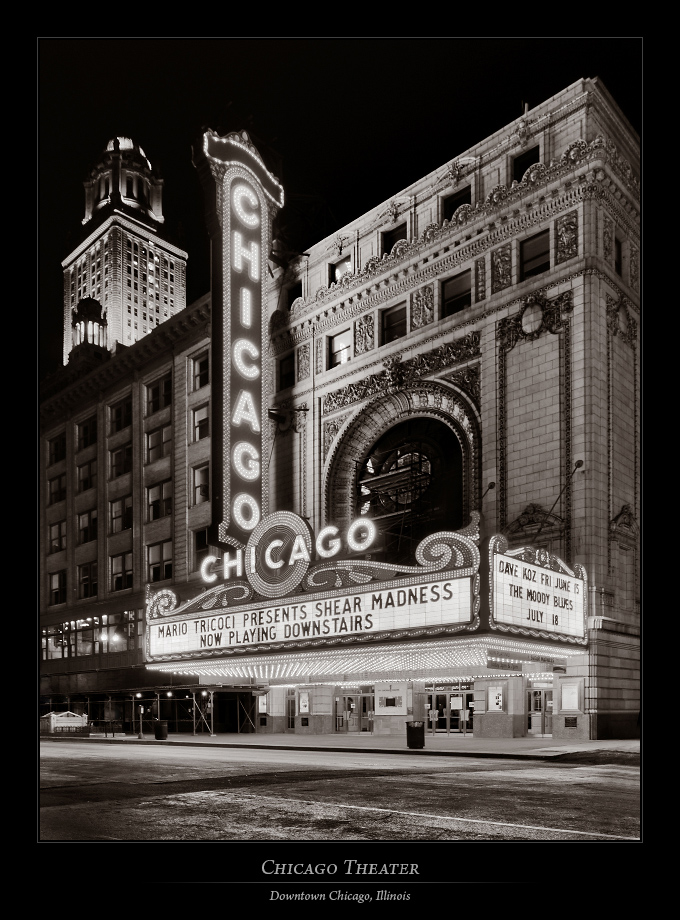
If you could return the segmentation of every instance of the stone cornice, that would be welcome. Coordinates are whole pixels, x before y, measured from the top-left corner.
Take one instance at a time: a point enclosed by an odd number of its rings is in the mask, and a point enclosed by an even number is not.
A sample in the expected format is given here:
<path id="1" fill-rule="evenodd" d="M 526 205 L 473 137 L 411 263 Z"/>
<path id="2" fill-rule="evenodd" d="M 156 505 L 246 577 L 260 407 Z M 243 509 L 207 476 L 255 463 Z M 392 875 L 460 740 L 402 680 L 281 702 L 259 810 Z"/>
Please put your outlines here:
<path id="1" fill-rule="evenodd" d="M 48 426 L 63 413 L 74 408 L 82 401 L 91 399 L 93 393 L 100 392 L 123 379 L 131 373 L 145 367 L 154 358 L 166 356 L 172 351 L 176 343 L 181 343 L 197 331 L 202 331 L 207 338 L 210 334 L 210 299 L 205 297 L 166 320 L 134 345 L 111 357 L 100 366 L 84 376 L 66 366 L 45 380 L 41 386 L 40 401 L 40 426 Z"/>
<path id="2" fill-rule="evenodd" d="M 142 222 L 137 222 L 132 218 L 116 211 L 92 231 L 69 255 L 61 264 L 63 269 L 67 268 L 84 252 L 89 248 L 94 241 L 113 227 L 122 227 L 137 235 L 142 235 L 152 240 L 158 245 L 178 257 L 186 260 L 188 255 L 185 251 L 178 248 L 163 238 L 157 230 Z"/>

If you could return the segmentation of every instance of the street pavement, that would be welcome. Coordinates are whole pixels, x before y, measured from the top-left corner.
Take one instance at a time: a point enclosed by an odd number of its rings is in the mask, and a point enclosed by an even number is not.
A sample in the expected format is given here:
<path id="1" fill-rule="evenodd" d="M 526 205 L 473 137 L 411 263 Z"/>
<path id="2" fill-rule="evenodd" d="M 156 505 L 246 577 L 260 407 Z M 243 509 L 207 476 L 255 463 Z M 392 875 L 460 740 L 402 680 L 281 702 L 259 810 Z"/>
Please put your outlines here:
<path id="1" fill-rule="evenodd" d="M 363 733 L 320 735 L 303 735 L 291 733 L 267 734 L 222 734 L 211 736 L 206 733 L 169 733 L 167 740 L 156 740 L 153 734 L 145 734 L 142 739 L 132 734 L 93 734 L 88 737 L 77 734 L 40 735 L 40 741 L 140 744 L 252 748 L 338 751 L 376 753 L 401 753 L 413 756 L 454 756 L 533 760 L 575 759 L 610 756 L 632 761 L 640 755 L 641 739 L 582 741 L 555 741 L 550 737 L 533 737 L 492 739 L 475 738 L 473 734 L 426 733 L 424 748 L 408 748 L 406 736 L 382 735 Z"/>

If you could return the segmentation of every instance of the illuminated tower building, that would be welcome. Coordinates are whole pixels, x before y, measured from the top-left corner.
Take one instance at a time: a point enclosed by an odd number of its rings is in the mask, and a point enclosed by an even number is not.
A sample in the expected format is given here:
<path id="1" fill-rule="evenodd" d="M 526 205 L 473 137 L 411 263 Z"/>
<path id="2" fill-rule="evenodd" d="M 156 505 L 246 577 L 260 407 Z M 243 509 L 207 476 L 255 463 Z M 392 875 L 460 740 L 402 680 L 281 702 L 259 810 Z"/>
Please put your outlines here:
<path id="1" fill-rule="evenodd" d="M 84 238 L 62 263 L 64 283 L 64 324 L 63 363 L 68 364 L 70 351 L 82 341 L 74 339 L 74 313 L 84 299 L 95 300 L 101 309 L 100 315 L 107 328 L 107 350 L 114 353 L 118 344 L 129 346 L 186 306 L 186 253 L 171 244 L 161 236 L 164 220 L 162 205 L 163 181 L 158 177 L 141 147 L 128 138 L 118 137 L 111 139 L 85 182 Z"/>

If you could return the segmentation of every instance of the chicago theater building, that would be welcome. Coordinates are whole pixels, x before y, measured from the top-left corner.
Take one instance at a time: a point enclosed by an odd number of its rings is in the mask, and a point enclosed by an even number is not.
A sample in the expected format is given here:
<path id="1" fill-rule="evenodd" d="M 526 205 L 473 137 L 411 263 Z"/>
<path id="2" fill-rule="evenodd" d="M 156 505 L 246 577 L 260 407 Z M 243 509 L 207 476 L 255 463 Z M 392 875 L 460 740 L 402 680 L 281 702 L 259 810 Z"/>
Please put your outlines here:
<path id="1" fill-rule="evenodd" d="M 193 162 L 202 180 L 212 251 L 211 292 L 185 307 L 185 253 L 163 240 L 159 188 L 139 147 L 123 138 L 113 143 L 86 183 L 86 202 L 96 227 L 64 264 L 66 367 L 45 384 L 41 397 L 40 543 L 41 711 L 68 709 L 134 733 L 143 706 L 144 731 L 165 720 L 170 732 L 347 733 L 402 734 L 409 720 L 424 720 L 426 732 L 497 737 L 547 736 L 576 740 L 635 736 L 639 730 L 640 230 L 639 139 L 600 80 L 584 78 L 448 162 L 289 261 L 272 238 L 272 222 L 286 195 L 245 132 L 221 137 L 209 130 L 192 145 Z M 108 264 L 113 300 L 87 282 Z M 95 215 L 91 187 L 100 189 Z"/>

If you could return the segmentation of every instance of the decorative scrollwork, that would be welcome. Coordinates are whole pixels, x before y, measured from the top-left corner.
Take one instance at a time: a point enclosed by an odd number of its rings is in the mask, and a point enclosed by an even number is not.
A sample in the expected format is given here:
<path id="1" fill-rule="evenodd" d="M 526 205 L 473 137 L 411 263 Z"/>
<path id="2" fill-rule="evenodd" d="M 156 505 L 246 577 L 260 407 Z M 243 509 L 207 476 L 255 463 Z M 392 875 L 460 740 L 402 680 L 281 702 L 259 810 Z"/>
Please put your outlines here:
<path id="1" fill-rule="evenodd" d="M 156 618 L 162 616 L 167 616 L 175 612 L 177 604 L 177 597 L 175 593 L 168 589 L 164 589 L 152 595 L 150 588 L 147 585 L 147 619 Z"/>

